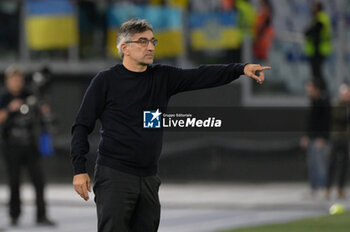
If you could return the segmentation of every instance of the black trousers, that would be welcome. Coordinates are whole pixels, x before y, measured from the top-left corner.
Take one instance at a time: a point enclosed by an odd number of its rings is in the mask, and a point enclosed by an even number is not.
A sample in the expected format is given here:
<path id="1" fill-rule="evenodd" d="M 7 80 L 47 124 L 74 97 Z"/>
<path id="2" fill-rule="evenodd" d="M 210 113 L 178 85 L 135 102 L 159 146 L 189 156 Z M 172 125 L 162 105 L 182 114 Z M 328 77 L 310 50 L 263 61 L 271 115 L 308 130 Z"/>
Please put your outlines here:
<path id="1" fill-rule="evenodd" d="M 97 207 L 98 227 L 98 232 L 157 232 L 160 220 L 160 208 L 161 208 L 158 195 L 159 187 L 161 183 L 159 177 L 157 176 L 140 177 L 115 170 L 111 168 L 97 164 L 95 168 L 95 181 L 93 189 L 95 194 L 95 202 Z"/>
<path id="2" fill-rule="evenodd" d="M 313 78 L 317 80 L 318 79 L 322 81 L 324 81 L 323 69 L 323 65 L 325 58 L 325 57 L 318 55 L 314 55 L 316 56 L 310 57 L 310 62 Z"/>
<path id="3" fill-rule="evenodd" d="M 27 167 L 29 172 L 29 176 L 34 186 L 36 195 L 37 219 L 40 219 L 46 217 L 46 209 L 44 199 L 44 183 L 42 167 L 39 153 L 36 147 L 31 145 L 22 145 L 5 143 L 3 147 L 3 151 L 6 165 L 9 182 L 10 189 L 9 212 L 10 216 L 15 219 L 19 217 L 21 212 L 20 189 L 20 183 L 22 167 Z"/>
<path id="4" fill-rule="evenodd" d="M 338 174 L 338 188 L 344 188 L 346 180 L 346 177 L 349 160 L 349 146 L 348 141 L 334 141 L 329 159 L 328 176 L 328 181 L 327 186 L 328 190 L 332 186 L 335 175 Z"/>

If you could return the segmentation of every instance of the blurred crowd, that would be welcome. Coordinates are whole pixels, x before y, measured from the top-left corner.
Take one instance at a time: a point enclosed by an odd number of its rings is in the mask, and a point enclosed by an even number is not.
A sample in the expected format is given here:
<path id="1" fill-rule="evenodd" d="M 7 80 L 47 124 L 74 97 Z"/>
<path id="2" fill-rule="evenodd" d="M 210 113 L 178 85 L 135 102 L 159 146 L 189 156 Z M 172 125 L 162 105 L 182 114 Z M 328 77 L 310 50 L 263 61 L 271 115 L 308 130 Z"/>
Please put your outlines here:
<path id="1" fill-rule="evenodd" d="M 349 38 L 346 33 L 340 32 L 341 18 L 345 19 L 345 31 L 350 25 L 349 12 L 345 12 L 347 3 L 325 4 L 312 4 L 313 1 L 239 0 L 206 0 L 204 5 L 202 0 L 136 0 L 132 1 L 116 0 L 47 0 L 43 1 L 29 0 L 16 1 L 4 0 L 0 2 L 0 60 L 27 60 L 32 61 L 53 60 L 68 60 L 72 59 L 82 62 L 89 60 L 106 60 L 119 59 L 115 45 L 116 32 L 121 22 L 133 17 L 138 18 L 146 18 L 154 27 L 155 33 L 159 40 L 156 57 L 158 61 L 176 64 L 187 64 L 245 62 L 265 63 L 277 67 L 272 71 L 275 77 L 263 91 L 296 95 L 302 95 L 305 81 L 311 77 L 324 79 L 330 86 L 329 90 L 333 97 L 340 82 L 334 83 L 329 74 L 336 73 L 338 79 L 346 79 L 350 75 L 345 68 L 343 77 L 338 74 L 335 63 L 349 62 L 350 50 L 344 43 L 344 49 L 336 49 L 337 44 L 341 43 L 341 39 L 338 35 L 343 34 L 345 41 Z M 50 21 L 50 15 L 63 17 L 57 21 Z M 343 13 L 339 12 L 339 8 L 344 9 Z"/>
<path id="2" fill-rule="evenodd" d="M 105 57 L 109 55 L 105 50 L 108 31 L 110 25 L 108 12 L 115 7 L 129 7 L 133 6 L 148 7 L 161 7 L 174 8 L 184 12 L 235 12 L 235 17 L 227 25 L 232 27 L 236 27 L 239 32 L 239 40 L 237 45 L 217 47 L 218 50 L 229 50 L 233 47 L 234 53 L 226 53 L 234 57 L 225 56 L 226 60 L 237 61 L 241 61 L 240 52 L 243 40 L 243 33 L 248 33 L 256 38 L 254 49 L 254 54 L 257 59 L 266 59 L 269 48 L 273 39 L 272 16 L 272 7 L 270 1 L 266 0 L 261 1 L 256 9 L 249 0 L 223 0 L 219 1 L 207 0 L 205 5 L 202 0 L 136 0 L 132 1 L 116 0 L 103 0 L 99 1 L 91 0 L 65 0 L 75 8 L 74 14 L 77 19 L 79 34 L 79 54 L 81 59 L 86 59 L 96 57 Z M 36 1 L 13 1 L 5 0 L 0 2 L 0 49 L 4 50 L 5 54 L 10 53 L 11 55 L 18 54 L 20 47 L 20 40 L 23 21 L 22 15 L 24 3 L 29 4 Z M 47 49 L 31 49 L 34 54 L 32 58 L 36 59 L 35 50 L 43 50 L 47 53 L 55 49 L 54 56 L 67 56 L 58 46 Z M 26 21 L 30 14 L 26 13 L 24 17 Z M 131 15 L 131 17 L 140 17 L 137 15 Z M 229 38 L 228 39 L 234 40 L 237 38 Z"/>

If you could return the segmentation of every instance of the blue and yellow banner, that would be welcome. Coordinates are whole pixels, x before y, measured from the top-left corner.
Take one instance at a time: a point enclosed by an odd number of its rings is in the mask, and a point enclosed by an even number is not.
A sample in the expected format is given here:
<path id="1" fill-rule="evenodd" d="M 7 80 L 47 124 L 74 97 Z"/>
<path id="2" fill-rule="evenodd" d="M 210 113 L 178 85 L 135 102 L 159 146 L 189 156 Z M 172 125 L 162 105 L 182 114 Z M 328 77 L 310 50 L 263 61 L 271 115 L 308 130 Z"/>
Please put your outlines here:
<path id="1" fill-rule="evenodd" d="M 75 17 L 75 9 L 71 1 L 67 0 L 26 0 L 26 19 L 25 23 L 26 29 L 27 43 L 30 49 L 36 50 L 59 49 L 66 49 L 78 43 L 78 28 L 77 21 Z"/>
<path id="2" fill-rule="evenodd" d="M 184 49 L 184 42 L 182 28 L 182 11 L 177 8 L 171 8 L 159 6 L 146 6 L 124 5 L 114 5 L 114 7 L 110 8 L 108 14 L 107 51 L 109 55 L 119 57 L 116 45 L 116 36 L 121 25 L 126 21 L 133 18 L 138 19 L 145 19 L 153 26 L 154 37 L 158 39 L 158 43 L 155 52 L 155 58 L 169 58 L 177 56 L 183 53 Z"/>
<path id="3" fill-rule="evenodd" d="M 193 50 L 197 51 L 201 50 L 234 49 L 238 48 L 242 42 L 242 37 L 239 29 L 237 24 L 238 24 L 237 14 L 234 12 L 210 12 L 206 13 L 191 13 L 190 18 L 190 43 Z"/>

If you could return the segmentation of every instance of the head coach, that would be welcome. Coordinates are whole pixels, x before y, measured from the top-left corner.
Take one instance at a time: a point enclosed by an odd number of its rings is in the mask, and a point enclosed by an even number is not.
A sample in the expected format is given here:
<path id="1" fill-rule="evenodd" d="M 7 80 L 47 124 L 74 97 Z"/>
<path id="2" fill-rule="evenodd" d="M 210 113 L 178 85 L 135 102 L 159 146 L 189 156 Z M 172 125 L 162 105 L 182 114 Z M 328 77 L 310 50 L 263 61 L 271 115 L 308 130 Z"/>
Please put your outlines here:
<path id="1" fill-rule="evenodd" d="M 191 69 L 183 69 L 175 67 L 157 64 L 153 65 L 154 53 L 157 41 L 153 34 L 152 26 L 145 20 L 132 20 L 126 22 L 121 26 L 117 38 L 117 47 L 122 59 L 122 63 L 100 72 L 93 78 L 84 96 L 72 129 L 71 154 L 74 175 L 73 184 L 76 191 L 83 199 L 88 200 L 91 189 L 90 180 L 85 167 L 86 160 L 85 156 L 89 150 L 88 136 L 93 130 L 97 119 L 101 121 L 101 135 L 95 169 L 94 184 L 95 201 L 97 209 L 98 225 L 98 232 L 154 232 L 158 230 L 161 209 L 158 192 L 161 181 L 157 175 L 158 163 L 162 146 L 162 130 L 145 130 L 142 125 L 142 109 L 149 107 L 155 109 L 159 107 L 166 107 L 171 96 L 181 92 L 225 85 L 245 74 L 262 84 L 264 80 L 264 71 L 271 68 L 253 64 L 239 64 L 205 65 Z"/>

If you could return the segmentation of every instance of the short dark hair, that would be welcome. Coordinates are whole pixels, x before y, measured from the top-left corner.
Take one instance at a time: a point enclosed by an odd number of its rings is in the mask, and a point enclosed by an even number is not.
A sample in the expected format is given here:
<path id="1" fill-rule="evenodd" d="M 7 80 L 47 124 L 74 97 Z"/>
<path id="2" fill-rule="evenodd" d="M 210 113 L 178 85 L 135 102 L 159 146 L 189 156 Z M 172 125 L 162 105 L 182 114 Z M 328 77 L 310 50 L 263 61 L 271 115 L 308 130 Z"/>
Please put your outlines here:
<path id="1" fill-rule="evenodd" d="M 316 9 L 318 12 L 321 11 L 325 10 L 324 9 L 324 6 L 322 2 L 316 1 L 318 2 L 314 2 Z"/>
<path id="2" fill-rule="evenodd" d="M 131 39 L 134 35 L 138 33 L 142 33 L 149 30 L 153 32 L 153 29 L 151 25 L 144 19 L 132 19 L 123 23 L 118 33 L 117 38 L 117 47 L 118 51 L 123 59 L 124 55 L 121 48 L 121 44 Z"/>

